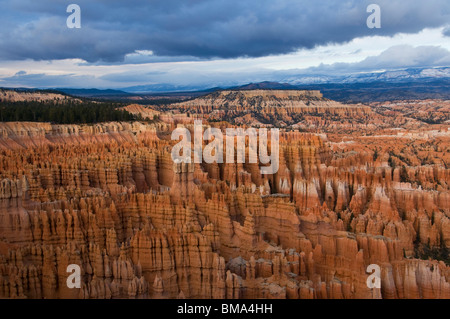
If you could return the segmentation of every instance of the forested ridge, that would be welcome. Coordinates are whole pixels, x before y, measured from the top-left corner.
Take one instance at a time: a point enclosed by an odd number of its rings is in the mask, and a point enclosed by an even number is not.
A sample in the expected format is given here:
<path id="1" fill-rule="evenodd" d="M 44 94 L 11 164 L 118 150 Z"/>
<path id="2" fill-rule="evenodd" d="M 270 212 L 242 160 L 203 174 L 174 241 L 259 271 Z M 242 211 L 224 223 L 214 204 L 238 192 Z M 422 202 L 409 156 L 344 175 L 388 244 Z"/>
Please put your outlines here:
<path id="1" fill-rule="evenodd" d="M 125 121 L 140 120 L 136 116 L 124 110 L 118 108 L 124 105 L 119 103 L 101 102 L 89 101 L 67 100 L 62 103 L 51 101 L 24 101 L 20 102 L 0 101 L 0 121 L 6 122 L 11 121 L 49 122 L 57 124 L 71 124 L 92 123 L 112 121 Z"/>

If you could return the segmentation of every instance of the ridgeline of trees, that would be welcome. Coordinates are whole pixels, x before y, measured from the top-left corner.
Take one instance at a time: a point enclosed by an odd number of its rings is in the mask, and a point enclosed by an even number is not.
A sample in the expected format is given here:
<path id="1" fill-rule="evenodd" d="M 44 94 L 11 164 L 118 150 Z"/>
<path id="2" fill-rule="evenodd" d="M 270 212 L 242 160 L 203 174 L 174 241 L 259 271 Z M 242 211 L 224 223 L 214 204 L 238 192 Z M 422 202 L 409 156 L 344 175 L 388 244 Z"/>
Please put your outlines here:
<path id="1" fill-rule="evenodd" d="M 127 111 L 118 109 L 122 105 L 117 103 L 113 103 L 86 101 L 81 102 L 74 100 L 68 100 L 63 103 L 34 101 L 20 102 L 0 102 L 0 121 L 6 122 L 11 121 L 51 122 L 57 124 L 71 124 L 92 123 L 114 121 L 124 121 L 141 120 L 141 116 L 135 116 Z"/>

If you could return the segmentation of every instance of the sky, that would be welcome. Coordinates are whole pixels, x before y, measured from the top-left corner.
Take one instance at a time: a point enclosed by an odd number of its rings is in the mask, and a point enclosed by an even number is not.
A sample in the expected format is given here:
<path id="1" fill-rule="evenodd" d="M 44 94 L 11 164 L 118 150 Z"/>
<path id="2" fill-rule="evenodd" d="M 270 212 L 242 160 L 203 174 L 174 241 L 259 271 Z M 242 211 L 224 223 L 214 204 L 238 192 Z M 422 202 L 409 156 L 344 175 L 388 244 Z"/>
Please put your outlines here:
<path id="1" fill-rule="evenodd" d="M 201 88 L 236 85 L 264 81 L 294 82 L 300 78 L 370 72 L 416 67 L 435 67 L 450 66 L 450 1 L 444 0 L 180 0 L 1 0 L 0 5 L 0 87 L 20 87 L 122 88 L 152 85 Z M 72 2 L 81 8 L 81 28 L 68 28 L 66 22 L 70 14 L 65 11 Z M 381 28 L 368 28 L 366 21 L 371 14 L 366 8 L 373 3 L 381 8 Z"/>

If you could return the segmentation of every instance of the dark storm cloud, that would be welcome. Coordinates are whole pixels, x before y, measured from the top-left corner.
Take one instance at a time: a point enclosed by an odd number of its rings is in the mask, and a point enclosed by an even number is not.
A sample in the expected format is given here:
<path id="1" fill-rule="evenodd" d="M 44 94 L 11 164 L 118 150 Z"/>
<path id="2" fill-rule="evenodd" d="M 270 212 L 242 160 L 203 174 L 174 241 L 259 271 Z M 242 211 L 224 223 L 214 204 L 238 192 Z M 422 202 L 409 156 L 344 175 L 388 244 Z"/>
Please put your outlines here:
<path id="1" fill-rule="evenodd" d="M 91 0 L 73 0 L 69 1 L 53 0 L 3 0 L 0 16 L 0 59 L 7 60 L 30 59 L 41 60 L 72 58 L 81 58 L 90 62 L 102 61 L 111 62 L 123 61 L 125 55 L 140 50 L 152 50 L 156 56 L 188 56 L 200 58 L 210 58 L 215 57 L 230 58 L 242 56 L 258 57 L 267 55 L 287 53 L 300 48 L 309 48 L 322 44 L 347 42 L 358 36 L 375 35 L 390 35 L 400 32 L 417 32 L 426 27 L 441 27 L 450 21 L 450 2 L 446 0 L 377 0 L 382 10 L 382 29 L 370 29 L 366 28 L 367 5 L 375 1 L 350 0 L 346 1 L 328 0 L 245 0 Z M 66 5 L 76 2 L 82 9 L 82 29 L 68 29 L 66 25 Z"/>
<path id="2" fill-rule="evenodd" d="M 398 70 L 415 67 L 434 67 L 450 65 L 450 51 L 437 46 L 423 46 L 415 47 L 407 45 L 399 45 L 390 48 L 375 56 L 371 56 L 359 62 L 345 63 L 321 64 L 320 66 L 303 69 L 275 70 L 266 69 L 255 66 L 234 71 L 223 68 L 212 73 L 206 73 L 195 64 L 183 64 L 176 67 L 169 65 L 159 71 L 148 71 L 144 69 L 136 71 L 111 72 L 98 76 L 67 74 L 61 75 L 29 74 L 21 69 L 12 76 L 0 78 L 0 86 L 21 86 L 45 88 L 64 87 L 71 87 L 84 88 L 88 87 L 107 88 L 123 88 L 129 86 L 146 84 L 145 88 L 149 88 L 148 84 L 153 84 L 157 87 L 176 87 L 180 90 L 188 89 L 203 89 L 215 86 L 228 87 L 254 82 L 269 81 L 286 82 L 294 84 L 299 84 L 312 77 L 321 77 L 338 80 L 351 75 L 383 70 Z"/>

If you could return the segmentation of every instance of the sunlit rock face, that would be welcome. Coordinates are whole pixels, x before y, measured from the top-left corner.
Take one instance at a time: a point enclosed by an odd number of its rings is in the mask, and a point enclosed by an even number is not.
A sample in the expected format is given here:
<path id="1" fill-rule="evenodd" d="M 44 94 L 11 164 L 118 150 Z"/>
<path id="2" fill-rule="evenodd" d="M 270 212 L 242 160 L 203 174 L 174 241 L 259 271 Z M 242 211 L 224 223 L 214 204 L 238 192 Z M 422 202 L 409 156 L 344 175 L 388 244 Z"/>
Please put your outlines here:
<path id="1" fill-rule="evenodd" d="M 128 110 L 145 115 L 151 121 L 128 123 L 104 123 L 93 125 L 54 125 L 47 123 L 0 123 L 0 298 L 383 298 L 450 298 L 450 272 L 448 252 L 450 248 L 450 170 L 450 137 L 447 101 L 428 101 L 419 115 L 410 111 L 410 105 L 418 102 L 393 102 L 388 105 L 346 105 L 324 99 L 318 91 L 226 91 L 190 101 L 162 107 L 129 106 Z M 277 174 L 261 175 L 259 163 L 173 163 L 171 155 L 171 130 L 180 125 L 192 130 L 194 119 L 203 119 L 203 125 L 222 128 L 251 125 L 255 121 L 265 126 L 280 128 L 280 164 Z M 381 266 L 381 289 L 368 289 L 366 268 L 370 263 Z M 81 288 L 69 289 L 66 283 L 69 264 L 78 264 L 82 270 Z M 431 124 L 423 112 L 440 111 Z M 247 115 L 247 121 L 238 122 Z"/>

